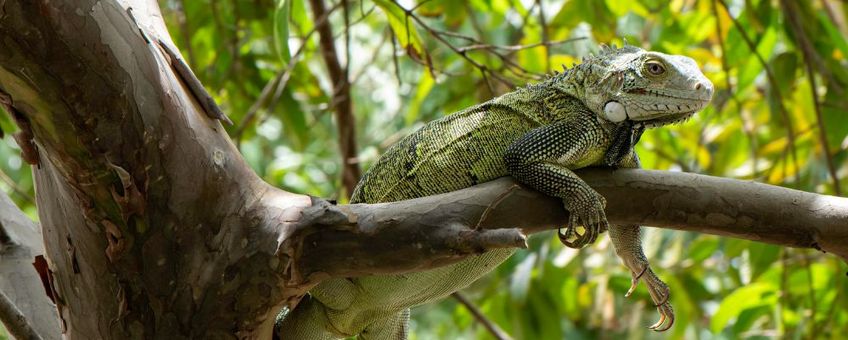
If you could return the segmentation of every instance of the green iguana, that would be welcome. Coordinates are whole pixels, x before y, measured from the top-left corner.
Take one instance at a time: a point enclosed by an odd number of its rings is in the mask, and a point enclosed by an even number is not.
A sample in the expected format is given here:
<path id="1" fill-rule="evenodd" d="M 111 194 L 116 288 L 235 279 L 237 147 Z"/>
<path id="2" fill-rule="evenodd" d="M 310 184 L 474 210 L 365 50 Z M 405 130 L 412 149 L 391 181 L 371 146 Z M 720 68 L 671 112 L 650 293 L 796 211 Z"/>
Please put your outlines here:
<path id="1" fill-rule="evenodd" d="M 574 174 L 571 170 L 590 166 L 639 167 L 639 160 L 633 149 L 645 128 L 685 121 L 708 104 L 714 88 L 691 58 L 652 52 L 626 45 L 621 48 L 603 46 L 599 55 L 584 59 L 583 63 L 555 74 L 542 82 L 519 89 L 432 122 L 390 147 L 357 185 L 351 203 L 376 203 L 402 200 L 454 191 L 506 176 L 546 194 L 561 198 L 571 217 L 569 223 L 559 231 L 559 237 L 567 246 L 578 248 L 594 242 L 599 233 L 608 230 L 616 252 L 632 273 L 631 294 L 641 278 L 646 282 L 650 295 L 660 314 L 660 320 L 650 328 L 661 332 L 670 328 L 674 320 L 673 310 L 668 301 L 669 289 L 652 271 L 641 247 L 640 226 L 610 226 L 605 216 L 605 199 Z M 283 338 L 313 340 L 357 336 L 361 339 L 406 339 L 410 307 L 441 299 L 471 283 L 497 266 L 515 251 L 499 248 L 438 269 L 400 275 L 363 277 L 327 280 L 317 285 L 283 321 L 281 327 Z"/>

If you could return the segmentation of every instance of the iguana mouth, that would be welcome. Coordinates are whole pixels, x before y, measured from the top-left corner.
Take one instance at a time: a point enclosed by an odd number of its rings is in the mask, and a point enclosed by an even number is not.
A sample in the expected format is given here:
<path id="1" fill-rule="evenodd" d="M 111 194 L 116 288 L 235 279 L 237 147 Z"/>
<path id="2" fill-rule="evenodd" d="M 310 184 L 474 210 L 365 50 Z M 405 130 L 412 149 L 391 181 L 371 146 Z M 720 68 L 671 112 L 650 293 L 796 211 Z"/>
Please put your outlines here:
<path id="1" fill-rule="evenodd" d="M 661 91 L 650 90 L 646 89 L 633 89 L 626 92 L 634 95 L 638 98 L 628 98 L 628 119 L 637 124 L 641 124 L 650 128 L 686 122 L 696 113 L 701 110 L 709 104 L 709 98 L 705 98 L 689 96 L 678 96 Z"/>
<path id="2" fill-rule="evenodd" d="M 667 91 L 653 90 L 641 88 L 634 88 L 625 91 L 626 93 L 645 96 L 651 96 L 661 98 L 666 98 L 675 100 L 688 101 L 709 101 L 711 98 L 711 93 L 708 95 L 695 96 L 675 95 L 668 93 Z"/>
<path id="3" fill-rule="evenodd" d="M 698 110 L 688 112 L 678 113 L 673 116 L 669 117 L 670 116 L 656 118 L 647 120 L 640 120 L 642 121 L 634 120 L 634 124 L 641 124 L 649 128 L 653 128 L 662 126 L 667 125 L 683 123 L 689 120 Z"/>

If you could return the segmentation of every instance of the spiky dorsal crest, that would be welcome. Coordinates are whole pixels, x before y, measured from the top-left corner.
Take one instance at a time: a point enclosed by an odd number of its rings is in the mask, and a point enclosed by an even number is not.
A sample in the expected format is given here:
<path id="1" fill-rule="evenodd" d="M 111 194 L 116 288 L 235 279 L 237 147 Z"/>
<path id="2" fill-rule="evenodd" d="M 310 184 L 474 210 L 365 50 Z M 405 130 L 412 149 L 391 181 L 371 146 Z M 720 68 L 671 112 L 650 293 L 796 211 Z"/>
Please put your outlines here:
<path id="1" fill-rule="evenodd" d="M 599 62 L 602 64 L 615 59 L 620 56 L 626 54 L 638 53 L 643 50 L 641 48 L 631 45 L 627 44 L 625 39 L 623 46 L 619 48 L 614 44 L 610 46 L 603 44 L 600 45 L 600 51 L 597 56 L 590 58 L 589 62 Z"/>
<path id="2" fill-rule="evenodd" d="M 643 51 L 641 48 L 628 44 L 625 38 L 622 47 L 618 47 L 614 44 L 610 45 L 602 44 L 599 45 L 600 48 L 597 54 L 590 54 L 582 58 L 581 66 L 574 62 L 570 68 L 563 64 L 560 72 L 555 71 L 551 74 L 547 75 L 546 79 L 551 80 L 558 80 L 568 75 L 571 71 L 579 66 L 583 67 L 590 72 L 595 73 L 602 74 L 611 63 L 614 60 L 623 55 L 637 53 Z"/>

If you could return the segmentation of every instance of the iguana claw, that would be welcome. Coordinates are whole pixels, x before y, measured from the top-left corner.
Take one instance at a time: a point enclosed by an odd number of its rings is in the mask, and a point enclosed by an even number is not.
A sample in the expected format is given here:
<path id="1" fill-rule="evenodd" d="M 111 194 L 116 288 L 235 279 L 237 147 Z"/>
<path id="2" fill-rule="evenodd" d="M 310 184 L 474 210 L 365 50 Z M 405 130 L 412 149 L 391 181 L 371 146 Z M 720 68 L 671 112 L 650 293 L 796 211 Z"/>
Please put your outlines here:
<path id="1" fill-rule="evenodd" d="M 565 207 L 570 213 L 568 226 L 558 229 L 558 236 L 562 244 L 568 247 L 578 249 L 595 242 L 599 234 L 609 229 L 609 225 L 603 209 L 605 205 L 605 200 L 598 195 L 599 199 L 594 205 L 588 208 L 578 209 Z M 576 228 L 582 225 L 584 229 L 583 235 L 576 232 Z"/>
<path id="2" fill-rule="evenodd" d="M 647 328 L 660 332 L 670 329 L 674 322 L 674 311 L 669 301 L 670 291 L 667 285 L 658 278 L 646 263 L 640 272 L 632 272 L 632 285 L 624 297 L 629 297 L 635 289 L 640 279 L 644 276 L 645 282 L 648 288 L 649 293 L 660 315 L 660 319 L 654 324 Z"/>
<path id="3" fill-rule="evenodd" d="M 660 320 L 648 328 L 658 332 L 662 332 L 667 330 L 671 328 L 674 323 L 674 315 L 673 310 L 670 304 L 665 303 L 658 307 L 660 315 Z"/>
<path id="4" fill-rule="evenodd" d="M 648 266 L 646 266 L 637 274 L 632 276 L 631 285 L 627 292 L 626 291 L 625 297 L 629 297 L 635 290 L 638 285 L 639 280 L 648 268 Z"/>

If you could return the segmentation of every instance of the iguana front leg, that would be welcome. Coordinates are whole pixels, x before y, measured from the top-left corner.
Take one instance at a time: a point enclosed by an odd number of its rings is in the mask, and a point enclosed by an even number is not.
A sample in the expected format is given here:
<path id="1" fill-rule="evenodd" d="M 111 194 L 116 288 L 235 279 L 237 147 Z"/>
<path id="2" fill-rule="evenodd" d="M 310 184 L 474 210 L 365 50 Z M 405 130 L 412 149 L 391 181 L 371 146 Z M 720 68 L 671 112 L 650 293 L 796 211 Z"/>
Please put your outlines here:
<path id="1" fill-rule="evenodd" d="M 641 227 L 637 225 L 630 225 L 626 226 L 612 225 L 609 230 L 609 235 L 617 255 L 631 271 L 632 279 L 632 284 L 625 296 L 629 297 L 637 286 L 639 281 L 643 280 L 647 286 L 650 295 L 660 314 L 660 320 L 648 328 L 658 331 L 664 331 L 670 328 L 674 322 L 674 311 L 669 301 L 670 291 L 668 287 L 652 270 L 642 248 L 641 239 Z M 617 165 L 621 168 L 640 168 L 638 156 L 632 150 L 630 154 Z"/>
<path id="2" fill-rule="evenodd" d="M 560 231 L 560 239 L 570 247 L 580 248 L 595 241 L 599 233 L 609 228 L 604 211 L 606 200 L 570 170 L 595 162 L 596 157 L 604 155 L 602 144 L 607 140 L 600 126 L 591 120 L 577 115 L 570 123 L 565 121 L 533 129 L 510 146 L 505 155 L 505 161 L 509 172 L 516 180 L 548 195 L 562 198 L 565 208 L 570 212 L 570 220 L 564 233 Z M 575 232 L 576 227 L 582 225 L 585 230 L 581 236 Z M 569 239 L 573 234 L 577 237 L 573 242 Z"/>

